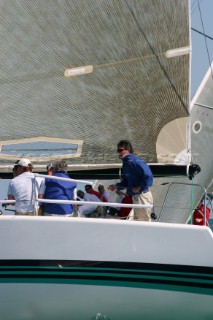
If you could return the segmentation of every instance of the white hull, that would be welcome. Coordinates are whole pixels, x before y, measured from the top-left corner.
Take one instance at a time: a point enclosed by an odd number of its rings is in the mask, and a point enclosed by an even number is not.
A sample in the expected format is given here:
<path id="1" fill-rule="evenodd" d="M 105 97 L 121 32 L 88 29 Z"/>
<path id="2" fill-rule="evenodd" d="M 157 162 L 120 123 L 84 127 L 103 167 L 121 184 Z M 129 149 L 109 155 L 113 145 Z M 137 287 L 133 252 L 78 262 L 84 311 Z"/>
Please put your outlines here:
<path id="1" fill-rule="evenodd" d="M 172 224 L 120 221 L 101 219 L 89 219 L 45 217 L 1 217 L 1 225 L 0 240 L 2 244 L 0 249 L 1 265 L 0 304 L 2 319 L 86 319 L 110 319 L 114 320 L 133 319 L 139 319 L 142 315 L 147 319 L 172 319 L 179 319 L 183 316 L 187 319 L 202 319 L 206 315 L 213 317 L 212 305 L 213 301 L 213 257 L 212 248 L 213 238 L 211 230 L 205 227 Z"/>
<path id="2" fill-rule="evenodd" d="M 211 230 L 206 227 L 202 227 L 187 225 L 160 223 L 122 221 L 118 221 L 113 219 L 100 219 L 44 217 L 38 217 L 2 216 L 0 238 L 1 242 L 7 245 L 0 248 L 0 255 L 1 259 L 18 259 L 63 260 L 104 261 L 151 263 L 198 266 L 206 266 L 213 267 L 213 259 L 212 246 L 213 242 Z"/>

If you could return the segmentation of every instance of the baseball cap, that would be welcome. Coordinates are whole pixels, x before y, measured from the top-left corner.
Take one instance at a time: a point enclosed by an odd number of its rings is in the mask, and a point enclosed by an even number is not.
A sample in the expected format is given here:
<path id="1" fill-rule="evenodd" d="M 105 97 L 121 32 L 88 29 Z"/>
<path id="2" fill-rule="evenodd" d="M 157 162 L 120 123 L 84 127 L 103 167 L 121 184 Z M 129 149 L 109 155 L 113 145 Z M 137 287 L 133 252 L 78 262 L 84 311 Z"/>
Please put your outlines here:
<path id="1" fill-rule="evenodd" d="M 29 159 L 23 158 L 21 159 L 20 159 L 16 165 L 20 166 L 27 167 L 31 165 L 32 165 Z"/>

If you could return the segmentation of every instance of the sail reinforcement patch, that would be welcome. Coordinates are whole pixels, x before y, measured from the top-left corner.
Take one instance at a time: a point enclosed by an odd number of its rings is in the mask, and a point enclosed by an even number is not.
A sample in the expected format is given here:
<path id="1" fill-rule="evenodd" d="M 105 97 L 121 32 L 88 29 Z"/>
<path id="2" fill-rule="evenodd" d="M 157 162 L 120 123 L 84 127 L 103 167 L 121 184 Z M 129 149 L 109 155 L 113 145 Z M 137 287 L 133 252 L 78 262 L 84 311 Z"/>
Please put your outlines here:
<path id="1" fill-rule="evenodd" d="M 61 139 L 57 138 L 39 137 L 34 138 L 16 140 L 0 141 L 0 159 L 6 159 L 11 160 L 23 157 L 25 158 L 29 158 L 33 161 L 43 161 L 54 160 L 60 158 L 69 158 L 80 157 L 81 155 L 83 141 L 81 140 Z"/>

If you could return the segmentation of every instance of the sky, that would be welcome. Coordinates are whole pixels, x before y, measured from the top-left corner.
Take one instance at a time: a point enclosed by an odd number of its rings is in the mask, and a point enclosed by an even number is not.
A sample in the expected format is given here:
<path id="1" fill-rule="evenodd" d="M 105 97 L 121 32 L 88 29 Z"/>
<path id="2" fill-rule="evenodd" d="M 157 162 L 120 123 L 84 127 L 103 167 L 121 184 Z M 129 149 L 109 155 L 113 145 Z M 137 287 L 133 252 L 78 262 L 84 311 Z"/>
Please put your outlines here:
<path id="1" fill-rule="evenodd" d="M 203 32 L 209 37 L 213 38 L 212 18 L 213 14 L 213 0 L 191 0 L 191 27 L 199 31 L 197 32 L 191 30 L 192 50 L 191 75 L 191 97 L 192 99 L 198 88 L 210 65 L 209 61 L 213 61 L 213 41 L 206 37 L 206 40 L 199 32 Z M 0 199 L 5 199 L 6 197 L 9 180 L 4 181 L 0 179 Z"/>
<path id="2" fill-rule="evenodd" d="M 212 26 L 213 26 L 212 20 L 213 10 L 213 0 L 191 0 L 191 28 L 195 29 L 201 32 L 204 30 L 206 35 L 212 38 L 212 41 L 206 37 L 206 39 L 200 34 L 192 30 L 191 29 L 192 47 L 192 53 L 191 76 L 191 97 L 193 97 L 197 90 L 200 84 L 210 65 L 209 60 L 212 61 L 213 59 L 213 30 Z"/>

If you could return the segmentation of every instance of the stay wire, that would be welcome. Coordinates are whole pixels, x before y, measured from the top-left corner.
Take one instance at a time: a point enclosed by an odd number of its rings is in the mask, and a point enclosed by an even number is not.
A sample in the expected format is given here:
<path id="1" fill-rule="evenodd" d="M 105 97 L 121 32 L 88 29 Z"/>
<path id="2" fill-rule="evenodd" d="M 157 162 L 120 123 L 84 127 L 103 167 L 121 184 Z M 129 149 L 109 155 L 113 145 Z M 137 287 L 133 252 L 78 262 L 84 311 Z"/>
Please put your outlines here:
<path id="1" fill-rule="evenodd" d="M 203 21 L 202 14 L 200 6 L 200 1 L 198 0 L 198 7 L 200 15 L 201 22 L 203 30 L 203 31 L 205 42 L 207 54 L 208 55 L 209 67 L 211 68 L 211 63 L 210 55 L 209 52 L 207 43 L 207 39 L 205 34 L 205 30 Z M 211 74 L 213 80 L 213 73 L 212 69 L 211 69 Z"/>
<path id="2" fill-rule="evenodd" d="M 213 40 L 213 37 L 211 37 L 196 29 L 192 27 L 191 30 L 192 30 L 198 33 L 207 38 L 211 40 Z"/>
<path id="3" fill-rule="evenodd" d="M 193 13 L 198 9 L 198 5 L 197 2 L 196 4 L 197 0 L 194 0 L 193 4 L 191 6 L 191 14 L 195 14 Z M 200 0 L 200 5 L 203 1 L 205 0 Z"/>

